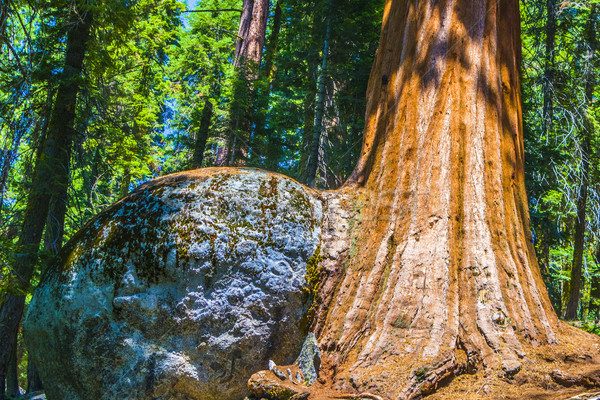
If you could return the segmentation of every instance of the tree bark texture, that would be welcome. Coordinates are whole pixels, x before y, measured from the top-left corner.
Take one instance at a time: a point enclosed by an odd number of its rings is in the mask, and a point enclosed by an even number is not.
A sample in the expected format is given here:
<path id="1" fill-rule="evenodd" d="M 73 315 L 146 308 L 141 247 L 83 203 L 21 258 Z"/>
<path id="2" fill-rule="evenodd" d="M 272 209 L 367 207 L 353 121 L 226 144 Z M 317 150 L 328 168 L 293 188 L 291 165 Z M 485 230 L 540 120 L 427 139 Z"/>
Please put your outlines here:
<path id="1" fill-rule="evenodd" d="M 244 0 L 236 44 L 236 50 L 234 56 L 234 65 L 236 68 L 244 66 L 248 61 L 252 62 L 255 68 L 260 64 L 265 40 L 267 19 L 269 10 L 269 0 Z"/>
<path id="2" fill-rule="evenodd" d="M 315 115 L 313 127 L 313 134 L 310 153 L 308 161 L 306 184 L 311 187 L 315 188 L 319 162 L 319 152 L 321 144 L 321 140 L 324 130 L 323 121 L 325 113 L 326 82 L 327 72 L 327 62 L 328 58 L 331 24 L 332 1 L 330 0 L 328 4 L 328 8 L 326 20 L 325 36 L 323 42 L 323 51 L 321 65 L 317 81 L 317 89 L 315 109 Z"/>
<path id="3" fill-rule="evenodd" d="M 278 0 L 275 7 L 270 35 L 267 42 L 264 65 L 260 70 L 261 92 L 257 99 L 255 117 L 255 133 L 254 142 L 264 142 L 263 146 L 267 169 L 273 171 L 277 170 L 279 160 L 282 152 L 280 140 L 276 136 L 272 130 L 267 128 L 267 118 L 271 89 L 273 80 L 275 60 L 279 49 L 279 36 L 281 28 L 283 10 L 282 7 L 282 0 Z"/>
<path id="4" fill-rule="evenodd" d="M 582 268 L 584 255 L 586 224 L 588 189 L 590 174 L 591 140 L 594 128 L 586 109 L 581 137 L 581 160 L 580 185 L 577 200 L 577 217 L 575 223 L 575 231 L 573 249 L 573 259 L 569 287 L 568 300 L 566 306 L 564 318 L 568 320 L 577 320 L 582 284 Z M 595 87 L 594 61 L 596 52 L 598 5 L 594 3 L 590 14 L 586 31 L 586 40 L 589 46 L 587 57 L 587 64 L 585 80 L 585 105 L 591 104 Z"/>
<path id="5" fill-rule="evenodd" d="M 560 341 L 565 329 L 573 336 L 581 335 L 560 323 L 548 298 L 533 248 L 524 178 L 524 156 L 519 75 L 521 52 L 518 0 L 472 0 L 410 1 L 386 0 L 379 47 L 369 81 L 364 142 L 359 162 L 341 193 L 348 193 L 349 197 L 331 204 L 325 241 L 321 283 L 313 325 L 323 352 L 324 380 L 345 391 L 369 391 L 400 399 L 419 398 L 461 373 L 485 370 L 487 376 L 511 378 L 523 368 L 535 370 L 538 366 L 527 359 L 537 346 L 551 347 Z M 341 208 L 350 213 L 333 221 Z"/>
<path id="6" fill-rule="evenodd" d="M 227 139 L 226 154 L 223 158 L 228 166 L 234 166 L 236 160 L 247 156 L 248 151 L 249 133 L 251 125 L 250 116 L 250 110 L 254 95 L 254 82 L 258 76 L 258 70 L 261 62 L 266 32 L 266 28 L 269 9 L 269 0 L 244 0 L 236 44 L 236 50 L 234 56 L 234 66 L 236 70 L 236 80 L 230 108 L 229 125 L 229 133 Z"/>
<path id="7" fill-rule="evenodd" d="M 200 168 L 202 165 L 206 144 L 208 137 L 211 121 L 213 113 L 213 106 L 209 99 L 206 99 L 202 113 L 201 118 L 199 130 L 197 134 L 195 144 L 193 158 L 193 168 Z"/>
<path id="8" fill-rule="evenodd" d="M 6 380 L 7 384 L 6 391 L 6 395 L 8 399 L 16 399 L 21 395 L 18 381 L 17 360 L 17 346 L 15 345 L 12 350 L 12 353 L 10 357 Z M 15 338 L 15 344 L 16 342 L 16 336 Z"/>
<path id="9" fill-rule="evenodd" d="M 43 390 L 43 386 L 36 368 L 35 365 L 31 359 L 29 358 L 27 368 L 27 386 L 26 393 L 29 394 L 37 392 Z"/>
<path id="10" fill-rule="evenodd" d="M 546 21 L 545 62 L 543 82 L 543 115 L 542 134 L 544 138 L 551 129 L 554 116 L 553 105 L 555 56 L 556 16 L 557 9 L 556 4 L 556 0 L 546 0 L 546 9 L 547 17 Z"/>
<path id="11" fill-rule="evenodd" d="M 44 250 L 49 252 L 52 256 L 56 256 L 63 244 L 64 232 L 64 227 L 67 210 L 68 200 L 68 184 L 56 189 L 60 190 L 52 195 L 50 202 L 44 235 Z M 67 176 L 67 181 L 69 180 L 69 176 Z M 68 169 L 66 174 L 69 174 Z"/>
<path id="12" fill-rule="evenodd" d="M 11 280 L 16 288 L 15 293 L 6 295 L 0 310 L 0 380 L 3 385 L 10 355 L 15 342 L 15 337 L 23 311 L 25 296 L 21 294 L 27 290 L 38 258 L 38 252 L 52 197 L 68 184 L 68 173 L 71 149 L 75 133 L 74 128 L 76 99 L 79 89 L 84 57 L 88 41 L 92 16 L 91 12 L 72 10 L 70 28 L 67 34 L 67 43 L 64 68 L 48 128 L 48 133 L 36 166 L 32 183 L 32 188 L 27 201 L 21 234 L 19 238 L 13 266 Z"/>
<path id="13" fill-rule="evenodd" d="M 8 186 L 10 169 L 13 161 L 17 152 L 23 135 L 26 129 L 20 129 L 19 127 L 15 127 L 13 131 L 13 137 L 12 144 L 11 148 L 6 150 L 0 149 L 0 215 L 1 215 L 4 202 L 4 196 Z"/>

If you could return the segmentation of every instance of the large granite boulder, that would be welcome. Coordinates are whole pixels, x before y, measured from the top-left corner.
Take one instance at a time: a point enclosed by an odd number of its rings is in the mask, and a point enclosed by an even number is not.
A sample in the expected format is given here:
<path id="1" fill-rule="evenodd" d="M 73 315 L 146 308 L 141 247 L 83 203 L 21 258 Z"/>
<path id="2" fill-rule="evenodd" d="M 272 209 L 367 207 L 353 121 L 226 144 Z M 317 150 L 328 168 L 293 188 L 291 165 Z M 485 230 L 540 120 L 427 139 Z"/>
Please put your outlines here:
<path id="1" fill-rule="evenodd" d="M 284 176 L 252 169 L 218 169 L 214 168 L 175 174 L 149 182 L 95 218 L 66 245 L 60 261 L 46 273 L 31 302 L 25 322 L 25 336 L 32 358 L 38 367 L 49 399 L 239 399 L 245 395 L 248 378 L 255 372 L 266 367 L 270 358 L 283 365 L 293 362 L 307 333 L 300 327 L 310 305 L 306 288 L 306 264 L 318 248 L 322 214 L 321 203 L 311 190 Z"/>

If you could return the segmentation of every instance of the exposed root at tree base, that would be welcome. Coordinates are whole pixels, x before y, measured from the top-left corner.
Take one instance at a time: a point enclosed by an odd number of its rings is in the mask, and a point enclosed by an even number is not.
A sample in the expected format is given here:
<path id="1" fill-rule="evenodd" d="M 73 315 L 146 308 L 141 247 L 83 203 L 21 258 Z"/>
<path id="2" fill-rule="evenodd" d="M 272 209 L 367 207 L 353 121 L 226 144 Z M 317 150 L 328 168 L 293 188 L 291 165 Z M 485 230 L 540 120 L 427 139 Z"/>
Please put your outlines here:
<path id="1" fill-rule="evenodd" d="M 462 359 L 449 359 L 423 374 L 407 382 L 401 393 L 387 386 L 391 377 L 407 376 L 405 371 L 384 369 L 377 365 L 371 368 L 360 370 L 361 382 L 358 386 L 353 378 L 347 380 L 331 372 L 331 366 L 324 365 L 323 374 L 315 384 L 307 386 L 278 378 L 269 371 L 262 371 L 252 377 L 262 374 L 262 381 L 272 388 L 255 397 L 268 399 L 293 400 L 307 399 L 313 400 L 356 399 L 383 400 L 396 399 L 401 400 L 425 398 L 429 400 L 456 399 L 465 400 L 487 399 L 542 400 L 547 399 L 568 400 L 597 399 L 600 395 L 600 339 L 562 323 L 561 331 L 556 345 L 532 346 L 526 348 L 526 357 L 520 359 L 521 369 L 513 374 L 509 374 L 500 368 L 472 370 Z M 296 366 L 290 366 L 295 377 Z M 279 388 L 289 388 L 286 393 Z"/>

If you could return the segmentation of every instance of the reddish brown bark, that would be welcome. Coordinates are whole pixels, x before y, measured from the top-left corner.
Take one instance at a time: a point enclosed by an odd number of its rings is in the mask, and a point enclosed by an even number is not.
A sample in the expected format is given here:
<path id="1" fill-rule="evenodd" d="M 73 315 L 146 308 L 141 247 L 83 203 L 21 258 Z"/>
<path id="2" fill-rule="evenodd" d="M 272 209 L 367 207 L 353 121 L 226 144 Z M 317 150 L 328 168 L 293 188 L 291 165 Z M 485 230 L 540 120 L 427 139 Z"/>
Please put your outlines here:
<path id="1" fill-rule="evenodd" d="M 229 124 L 226 151 L 224 148 L 218 157 L 217 166 L 227 165 L 231 166 L 236 165 L 236 161 L 240 159 L 245 160 L 248 155 L 249 134 L 251 126 L 249 105 L 254 97 L 254 82 L 258 77 L 258 70 L 261 62 L 266 32 L 266 27 L 269 9 L 269 0 L 244 0 L 236 44 L 236 50 L 234 56 L 234 66 L 236 70 L 236 79 L 234 83 L 233 96 L 230 106 Z"/>
<path id="2" fill-rule="evenodd" d="M 332 195 L 328 208 L 323 267 L 324 275 L 314 327 L 324 354 L 324 376 L 320 379 L 346 391 L 368 391 L 392 398 L 411 399 L 433 392 L 441 384 L 460 374 L 485 370 L 485 380 L 509 379 L 520 373 L 528 379 L 551 380 L 544 370 L 550 368 L 542 358 L 566 349 L 556 344 L 574 343 L 596 345 L 598 340 L 561 325 L 551 306 L 537 263 L 531 237 L 524 180 L 523 145 L 519 80 L 520 50 L 518 0 L 449 0 L 413 2 L 386 0 L 380 44 L 369 82 L 365 135 L 361 157 L 340 198 Z M 591 349 L 578 347 L 582 353 Z"/>
<path id="3" fill-rule="evenodd" d="M 242 13 L 239 26 L 238 35 L 238 39 L 236 42 L 236 49 L 234 57 L 234 67 L 240 67 L 249 61 L 257 65 L 261 62 L 266 32 L 266 26 L 269 8 L 269 0 L 244 0 Z"/>

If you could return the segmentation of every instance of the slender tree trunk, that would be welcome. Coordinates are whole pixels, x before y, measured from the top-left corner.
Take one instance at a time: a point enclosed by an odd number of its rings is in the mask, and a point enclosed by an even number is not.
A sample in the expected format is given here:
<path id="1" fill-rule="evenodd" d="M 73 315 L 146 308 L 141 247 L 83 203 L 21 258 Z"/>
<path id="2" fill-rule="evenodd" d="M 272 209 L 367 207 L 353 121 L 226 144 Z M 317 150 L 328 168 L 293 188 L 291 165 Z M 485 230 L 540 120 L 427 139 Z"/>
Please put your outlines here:
<path id="1" fill-rule="evenodd" d="M 552 129 L 552 124 L 554 116 L 553 105 L 554 78 L 555 60 L 555 54 L 556 18 L 557 7 L 556 6 L 556 0 L 546 0 L 546 8 L 547 18 L 546 22 L 545 63 L 543 85 L 543 118 L 542 131 L 543 137 L 546 137 L 548 132 Z"/>
<path id="2" fill-rule="evenodd" d="M 119 198 L 123 198 L 124 197 L 129 193 L 129 189 L 131 182 L 131 173 L 129 168 L 126 168 L 122 179 L 120 183 L 119 192 Z"/>
<path id="3" fill-rule="evenodd" d="M 43 390 L 43 386 L 36 367 L 32 360 L 29 358 L 27 369 L 27 383 L 28 381 L 26 392 L 28 394 L 34 393 Z"/>
<path id="4" fill-rule="evenodd" d="M 0 195 L 0 215 L 2 214 L 2 210 L 4 202 L 4 196 L 6 189 L 8 181 L 9 171 L 12 160 L 12 151 L 9 149 L 3 150 L 5 149 L 0 149 Z"/>
<path id="5" fill-rule="evenodd" d="M 269 9 L 269 0 L 244 0 L 234 58 L 234 65 L 236 72 L 236 81 L 230 110 L 229 133 L 227 139 L 227 155 L 224 157 L 228 165 L 234 165 L 235 161 L 248 153 L 249 134 L 251 123 L 249 117 L 254 91 L 254 82 L 258 76 L 258 69 L 261 62 L 266 32 L 266 27 Z"/>
<path id="6" fill-rule="evenodd" d="M 7 383 L 6 392 L 7 398 L 12 399 L 16 399 L 21 394 L 20 392 L 18 380 L 18 373 L 17 366 L 18 368 L 17 357 L 17 346 L 15 345 L 12 350 L 9 362 L 6 381 Z M 15 334 L 14 340 L 16 344 L 17 339 Z"/>
<path id="7" fill-rule="evenodd" d="M 593 274 L 591 280 L 590 295 L 591 299 L 589 313 L 595 320 L 600 320 L 600 278 L 597 274 Z M 596 247 L 595 258 L 596 264 L 600 264 L 600 242 L 596 242 Z"/>
<path id="8" fill-rule="evenodd" d="M 67 209 L 68 199 L 68 184 L 58 188 L 57 192 L 51 197 L 44 236 L 44 249 L 49 252 L 52 256 L 56 256 L 62 246 L 64 234 L 64 226 Z M 67 170 L 67 179 L 70 174 Z"/>
<path id="9" fill-rule="evenodd" d="M 95 207 L 93 199 L 94 193 L 95 188 L 98 181 L 99 173 L 99 166 L 101 159 L 100 147 L 96 147 L 94 154 L 90 173 L 85 175 L 84 185 L 87 196 L 88 207 L 93 210 Z"/>
<path id="10" fill-rule="evenodd" d="M 303 131 L 301 149 L 300 165 L 301 169 L 301 175 L 305 181 L 308 174 L 308 168 L 312 146 L 312 141 L 314 128 L 314 124 L 316 91 L 314 87 L 310 87 L 306 94 L 303 103 Z M 316 81 L 315 77 L 317 68 L 315 64 L 309 62 L 309 68 L 308 73 L 309 79 Z"/>
<path id="11" fill-rule="evenodd" d="M 267 116 L 274 71 L 274 63 L 278 52 L 279 42 L 279 35 L 281 27 L 282 17 L 282 0 L 278 0 L 275 6 L 271 33 L 267 42 L 264 66 L 261 70 L 261 91 L 258 95 L 255 117 L 255 135 L 254 142 L 262 140 L 266 141 L 265 148 L 266 165 L 269 170 L 276 171 L 281 153 L 281 145 L 275 136 L 272 129 L 267 130 Z"/>
<path id="12" fill-rule="evenodd" d="M 236 42 L 236 49 L 234 57 L 234 65 L 236 68 L 243 67 L 257 67 L 261 60 L 265 40 L 267 19 L 269 10 L 269 0 L 243 0 L 243 9 L 240 21 L 238 33 L 238 38 Z M 249 61 L 255 65 L 247 65 Z M 258 71 L 254 69 L 254 74 Z"/>
<path id="13" fill-rule="evenodd" d="M 452 0 L 414 2 L 386 0 L 379 50 L 369 79 L 365 133 L 361 157 L 344 190 L 328 206 L 326 226 L 327 236 L 323 247 L 322 278 L 313 326 L 323 353 L 322 381 L 351 392 L 367 391 L 399 399 L 415 399 L 432 392 L 458 374 L 484 369 L 487 381 L 510 378 L 523 369 L 535 371 L 551 368 L 548 364 L 524 362 L 529 354 L 537 354 L 540 345 L 567 343 L 582 334 L 560 323 L 549 301 L 535 255 L 530 229 L 524 174 L 524 155 L 519 76 L 521 52 L 518 0 Z"/>
<path id="14" fill-rule="evenodd" d="M 579 189 L 577 201 L 577 215 L 575 223 L 575 233 L 574 237 L 572 265 L 567 295 L 568 299 L 565 308 L 564 320 L 576 320 L 578 316 L 579 302 L 581 296 L 582 282 L 582 269 L 584 252 L 586 225 L 587 203 L 588 191 L 589 169 L 589 147 L 584 145 L 582 150 L 583 154 L 581 177 L 582 181 Z"/>
<path id="15" fill-rule="evenodd" d="M 12 142 L 12 149 L 0 150 L 2 152 L 0 176 L 0 215 L 1 215 L 4 202 L 4 197 L 8 184 L 9 175 L 14 156 L 17 154 L 18 150 L 24 130 L 16 129 L 14 132 L 14 136 Z"/>
<path id="16" fill-rule="evenodd" d="M 27 291 L 35 266 L 52 195 L 59 192 L 63 186 L 68 184 L 67 172 L 71 149 L 75 133 L 74 128 L 76 100 L 80 86 L 79 77 L 81 73 L 90 30 L 91 12 L 72 10 L 70 28 L 67 34 L 67 42 L 64 68 L 42 152 L 36 166 L 31 190 L 27 202 L 21 234 L 17 246 L 11 279 L 19 292 Z M 14 339 L 23 311 L 25 296 L 8 294 L 5 298 L 0 309 L 0 381 L 3 387 L 10 355 L 15 344 Z"/>
<path id="17" fill-rule="evenodd" d="M 315 110 L 315 115 L 313 127 L 313 135 L 311 145 L 311 149 L 308 162 L 306 181 L 307 185 L 314 188 L 316 184 L 317 173 L 319 164 L 319 152 L 321 144 L 321 139 L 324 129 L 323 122 L 325 110 L 326 81 L 327 71 L 327 64 L 329 47 L 331 24 L 332 0 L 328 4 L 328 8 L 326 20 L 326 29 L 323 44 L 323 48 L 322 61 L 317 83 L 317 90 Z"/>
<path id="18" fill-rule="evenodd" d="M 201 168 L 202 166 L 203 158 L 210 127 L 213 111 L 213 106 L 209 99 L 206 99 L 201 118 L 199 130 L 196 137 L 194 152 L 193 157 L 193 168 Z"/>
<path id="19" fill-rule="evenodd" d="M 1 56 L 4 45 L 3 47 L 3 40 L 6 36 L 6 25 L 8 14 L 8 6 L 7 1 L 2 1 L 0 4 L 0 54 Z"/>
<path id="20" fill-rule="evenodd" d="M 569 284 L 568 302 L 566 306 L 564 318 L 567 320 L 573 320 L 577 319 L 582 286 L 582 269 L 585 243 L 586 221 L 588 189 L 590 174 L 591 140 L 594 127 L 586 111 L 581 141 L 581 184 L 578 195 L 577 202 L 577 216 L 575 224 L 575 232 L 573 248 L 574 249 L 570 283 Z M 589 18 L 586 37 L 589 48 L 587 59 L 587 66 L 585 90 L 586 98 L 586 105 L 591 104 L 595 86 L 595 75 L 594 64 L 596 48 L 597 30 L 598 4 L 593 4 Z"/>

